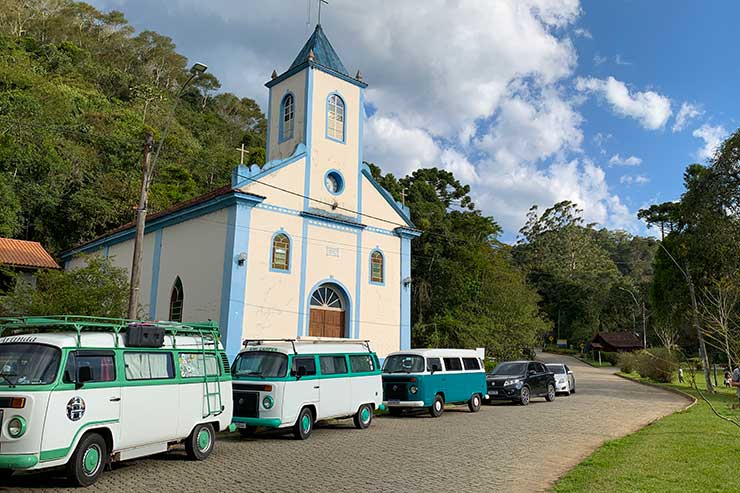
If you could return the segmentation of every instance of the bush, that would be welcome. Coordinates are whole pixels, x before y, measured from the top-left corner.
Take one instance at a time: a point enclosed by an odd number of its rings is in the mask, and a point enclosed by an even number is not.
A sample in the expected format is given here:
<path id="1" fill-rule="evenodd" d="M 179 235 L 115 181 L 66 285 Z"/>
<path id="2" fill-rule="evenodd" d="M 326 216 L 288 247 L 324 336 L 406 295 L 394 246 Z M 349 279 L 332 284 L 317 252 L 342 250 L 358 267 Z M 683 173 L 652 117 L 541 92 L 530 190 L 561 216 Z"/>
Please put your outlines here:
<path id="1" fill-rule="evenodd" d="M 665 348 L 652 348 L 647 350 L 643 350 L 633 354 L 635 355 L 635 368 L 641 376 L 662 383 L 671 383 L 673 376 L 679 365 L 678 353 L 672 352 Z"/>
<path id="2" fill-rule="evenodd" d="M 602 361 L 605 361 L 610 363 L 611 365 L 616 366 L 619 364 L 620 353 L 616 352 L 601 352 L 601 357 Z"/>
<path id="3" fill-rule="evenodd" d="M 637 355 L 631 352 L 619 353 L 617 365 L 623 373 L 631 373 L 637 370 Z"/>

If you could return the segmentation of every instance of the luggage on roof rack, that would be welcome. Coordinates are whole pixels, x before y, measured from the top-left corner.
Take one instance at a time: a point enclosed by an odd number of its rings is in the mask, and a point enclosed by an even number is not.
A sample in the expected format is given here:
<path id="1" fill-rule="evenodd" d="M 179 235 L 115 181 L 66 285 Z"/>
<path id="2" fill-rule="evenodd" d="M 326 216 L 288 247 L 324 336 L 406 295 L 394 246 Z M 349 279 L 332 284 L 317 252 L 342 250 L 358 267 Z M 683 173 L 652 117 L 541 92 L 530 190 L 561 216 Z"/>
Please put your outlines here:
<path id="1" fill-rule="evenodd" d="M 125 335 L 125 344 L 129 347 L 136 347 L 159 348 L 164 345 L 165 328 L 151 323 L 137 322 L 133 323 L 129 323 Z"/>

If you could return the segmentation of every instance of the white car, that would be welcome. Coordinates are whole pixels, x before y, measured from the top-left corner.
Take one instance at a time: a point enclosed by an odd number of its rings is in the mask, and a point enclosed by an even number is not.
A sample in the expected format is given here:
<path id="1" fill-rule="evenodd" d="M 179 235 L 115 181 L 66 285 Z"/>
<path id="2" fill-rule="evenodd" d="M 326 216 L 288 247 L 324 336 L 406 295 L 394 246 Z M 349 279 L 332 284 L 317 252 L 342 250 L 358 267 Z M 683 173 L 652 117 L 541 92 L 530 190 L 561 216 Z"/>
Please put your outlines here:
<path id="1" fill-rule="evenodd" d="M 547 369 L 554 374 L 556 383 L 556 392 L 561 393 L 566 393 L 569 395 L 576 392 L 576 386 L 574 374 L 567 365 L 558 363 L 559 364 L 547 364 Z"/>

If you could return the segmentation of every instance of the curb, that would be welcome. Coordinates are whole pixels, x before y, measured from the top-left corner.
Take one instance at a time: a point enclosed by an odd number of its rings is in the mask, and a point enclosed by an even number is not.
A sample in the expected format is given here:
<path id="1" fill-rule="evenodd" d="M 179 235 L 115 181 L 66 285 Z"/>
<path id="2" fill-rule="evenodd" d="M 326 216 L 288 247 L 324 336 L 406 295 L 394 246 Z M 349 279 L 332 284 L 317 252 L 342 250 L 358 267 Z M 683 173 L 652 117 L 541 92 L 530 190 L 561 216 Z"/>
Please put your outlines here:
<path id="1" fill-rule="evenodd" d="M 691 403 L 681 411 L 685 411 L 691 408 L 698 403 L 698 399 L 691 395 L 687 393 L 677 389 L 669 387 L 665 387 L 658 384 L 636 380 L 630 377 L 624 375 L 619 372 L 614 373 L 614 375 L 631 382 L 643 385 L 650 387 L 656 388 L 676 394 L 684 398 Z M 663 418 L 658 418 L 653 421 L 656 421 Z"/>

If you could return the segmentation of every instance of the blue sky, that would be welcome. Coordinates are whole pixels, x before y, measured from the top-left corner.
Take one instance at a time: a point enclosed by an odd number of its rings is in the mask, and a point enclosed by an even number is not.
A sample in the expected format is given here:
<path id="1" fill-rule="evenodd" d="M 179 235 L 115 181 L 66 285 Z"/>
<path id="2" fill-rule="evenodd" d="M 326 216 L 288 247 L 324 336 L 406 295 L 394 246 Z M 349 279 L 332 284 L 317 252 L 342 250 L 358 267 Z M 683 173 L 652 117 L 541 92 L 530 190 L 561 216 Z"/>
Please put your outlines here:
<path id="1" fill-rule="evenodd" d="M 469 185 L 478 206 L 504 226 L 504 240 L 513 241 L 531 204 L 547 207 L 564 198 L 578 202 L 587 220 L 639 234 L 647 233 L 634 214 L 644 205 L 678 198 L 682 190 L 682 171 L 688 163 L 704 161 L 722 137 L 738 128 L 739 100 L 732 91 L 738 87 L 740 66 L 732 56 L 740 3 L 730 0 L 706 2 L 673 1 L 601 0 L 420 0 L 360 2 L 332 0 L 322 13 L 322 26 L 350 72 L 360 68 L 369 84 L 366 97 L 370 109 L 365 129 L 365 158 L 398 175 L 426 166 L 446 167 Z M 240 1 L 229 0 L 150 2 L 143 0 L 92 0 L 97 8 L 122 10 L 137 29 L 152 29 L 173 38 L 181 54 L 208 64 L 225 89 L 265 104 L 267 92 L 263 85 L 273 70 L 285 71 L 309 35 L 313 25 L 307 26 L 308 5 L 315 23 L 315 0 Z"/>

